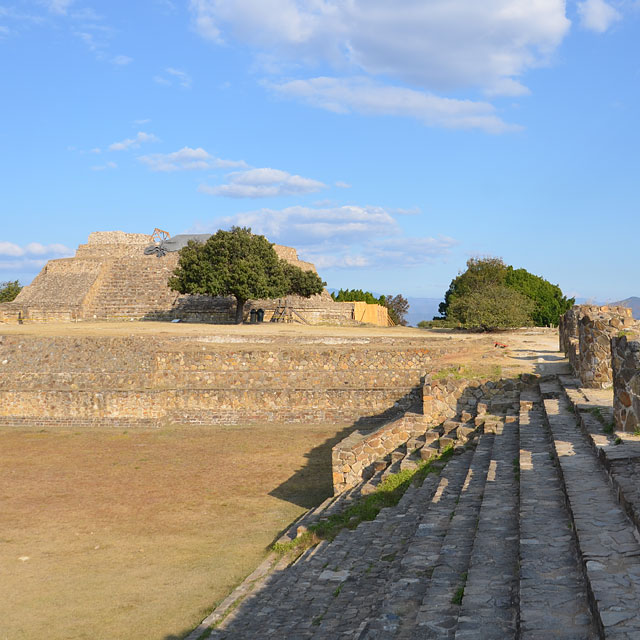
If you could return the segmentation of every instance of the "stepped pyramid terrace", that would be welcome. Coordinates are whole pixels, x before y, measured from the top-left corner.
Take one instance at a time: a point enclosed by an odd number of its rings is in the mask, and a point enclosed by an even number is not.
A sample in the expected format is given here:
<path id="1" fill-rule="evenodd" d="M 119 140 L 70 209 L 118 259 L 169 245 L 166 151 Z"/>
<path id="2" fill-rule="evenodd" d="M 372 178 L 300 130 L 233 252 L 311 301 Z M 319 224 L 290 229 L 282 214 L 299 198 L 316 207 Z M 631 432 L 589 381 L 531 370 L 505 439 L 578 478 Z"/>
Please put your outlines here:
<path id="1" fill-rule="evenodd" d="M 30 285 L 26 286 L 13 302 L 0 304 L 0 322 L 33 322 L 138 319 L 155 320 L 172 320 L 230 323 L 234 321 L 235 300 L 230 297 L 215 297 L 178 294 L 166 285 L 178 263 L 179 239 L 197 238 L 203 242 L 208 236 L 176 236 L 165 242 L 155 240 L 153 235 L 112 231 L 91 233 L 86 244 L 79 245 L 74 257 L 50 260 Z M 264 320 L 306 323 L 354 324 L 361 321 L 385 327 L 390 323 L 386 308 L 361 302 L 335 303 L 326 289 L 322 293 L 308 298 L 293 295 L 278 299 L 249 301 L 244 308 L 245 319 L 250 320 L 252 311 L 262 310 Z M 313 264 L 299 260 L 295 248 L 274 244 L 274 248 L 279 257 L 304 270 L 316 271 Z"/>

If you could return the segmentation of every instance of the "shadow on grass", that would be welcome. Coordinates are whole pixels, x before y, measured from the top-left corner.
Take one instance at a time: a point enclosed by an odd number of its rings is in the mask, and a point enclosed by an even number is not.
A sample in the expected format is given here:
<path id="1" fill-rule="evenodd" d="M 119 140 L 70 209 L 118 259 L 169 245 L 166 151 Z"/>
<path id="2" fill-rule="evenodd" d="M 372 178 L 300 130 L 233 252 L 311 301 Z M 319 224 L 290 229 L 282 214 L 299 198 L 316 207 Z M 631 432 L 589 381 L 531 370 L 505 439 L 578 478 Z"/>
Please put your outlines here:
<path id="1" fill-rule="evenodd" d="M 306 460 L 305 465 L 284 482 L 269 493 L 273 497 L 310 509 L 318 505 L 325 499 L 333 494 L 332 463 L 332 450 L 335 445 L 355 431 L 359 431 L 363 433 L 371 431 L 385 423 L 400 417 L 409 410 L 422 412 L 418 402 L 421 392 L 421 385 L 415 387 L 395 402 L 393 406 L 375 415 L 360 418 L 305 454 Z"/>

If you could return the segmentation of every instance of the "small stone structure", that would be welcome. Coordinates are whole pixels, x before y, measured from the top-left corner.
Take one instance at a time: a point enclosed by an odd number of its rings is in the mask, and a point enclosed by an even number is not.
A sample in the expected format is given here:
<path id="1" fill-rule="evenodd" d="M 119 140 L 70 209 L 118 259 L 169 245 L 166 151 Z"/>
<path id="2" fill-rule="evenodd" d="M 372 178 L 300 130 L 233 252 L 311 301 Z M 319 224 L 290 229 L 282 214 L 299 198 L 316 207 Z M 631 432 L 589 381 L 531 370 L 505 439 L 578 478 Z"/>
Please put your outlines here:
<path id="1" fill-rule="evenodd" d="M 610 388 L 613 384 L 613 376 L 611 366 L 611 338 L 622 330 L 635 326 L 637 322 L 633 319 L 631 309 L 619 306 L 613 307 L 605 306 L 579 305 L 571 308 L 561 319 L 559 330 L 559 338 L 560 346 L 567 356 L 575 373 L 580 379 L 583 386 L 594 388 Z"/>
<path id="2" fill-rule="evenodd" d="M 405 443 L 409 444 L 417 438 L 431 442 L 429 436 L 440 441 L 441 436 L 448 437 L 453 434 L 462 439 L 464 432 L 470 432 L 483 423 L 488 409 L 500 412 L 512 404 L 519 393 L 514 383 L 502 381 L 498 383 L 489 380 L 471 381 L 450 376 L 440 378 L 427 375 L 422 389 L 422 413 L 407 412 L 399 418 L 388 422 L 369 432 L 356 431 L 337 444 L 332 451 L 332 472 L 334 495 L 338 495 L 373 475 L 377 465 Z M 495 397 L 500 394 L 508 399 L 505 405 L 499 405 Z M 430 451 L 426 446 L 424 452 Z"/>
<path id="3" fill-rule="evenodd" d="M 634 432 L 640 427 L 640 334 L 636 333 L 628 336 L 612 337 L 611 343 L 614 395 L 613 406 L 616 428 L 621 431 Z"/>
<path id="4" fill-rule="evenodd" d="M 171 252 L 161 257 L 145 255 L 144 250 L 154 241 L 150 235 L 113 231 L 91 233 L 87 243 L 79 246 L 74 257 L 49 261 L 31 284 L 25 287 L 13 302 L 0 304 L 0 321 L 13 322 L 144 319 L 195 321 L 230 323 L 235 322 L 235 299 L 228 297 L 215 297 L 178 294 L 166 285 L 178 263 L 179 253 Z M 389 322 L 386 308 L 377 306 L 363 314 L 356 303 L 336 303 L 326 290 L 321 294 L 306 298 L 295 296 L 272 300 L 252 300 L 244 308 L 245 319 L 249 318 L 251 311 L 262 309 L 265 321 L 270 321 L 274 315 L 285 321 L 308 323 L 353 324 L 357 321 L 356 312 L 367 322 L 387 326 Z M 299 260 L 295 248 L 273 245 L 278 256 L 301 269 L 316 271 L 313 264 Z"/>

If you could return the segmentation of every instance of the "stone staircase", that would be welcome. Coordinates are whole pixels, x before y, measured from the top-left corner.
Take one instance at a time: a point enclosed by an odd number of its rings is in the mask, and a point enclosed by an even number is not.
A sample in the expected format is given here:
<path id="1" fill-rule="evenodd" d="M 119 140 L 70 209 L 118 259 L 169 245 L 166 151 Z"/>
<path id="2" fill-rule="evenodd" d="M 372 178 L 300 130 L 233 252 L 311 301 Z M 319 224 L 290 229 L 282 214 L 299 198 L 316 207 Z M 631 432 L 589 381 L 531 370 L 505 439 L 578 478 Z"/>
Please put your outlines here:
<path id="1" fill-rule="evenodd" d="M 178 295 L 167 288 L 166 282 L 171 273 L 172 263 L 161 262 L 153 256 L 142 256 L 138 258 L 124 257 L 108 262 L 108 271 L 96 285 L 96 290 L 92 293 L 90 302 L 86 311 L 89 318 L 93 315 L 100 318 L 140 317 L 171 308 Z"/>
<path id="2" fill-rule="evenodd" d="M 304 552 L 292 565 L 283 560 L 225 617 L 216 612 L 188 638 L 197 639 L 213 621 L 217 624 L 209 637 L 227 640 L 245 638 L 381 639 L 448 638 L 459 640 L 640 638 L 640 534 L 640 491 L 637 480 L 640 469 L 640 437 L 611 432 L 610 392 L 581 389 L 578 380 L 567 376 L 533 379 L 478 403 L 478 415 L 445 422 L 421 438 L 414 438 L 377 466 L 373 477 L 335 498 L 330 499 L 293 526 L 285 536 L 291 537 L 374 491 L 389 472 L 410 469 L 424 459 L 432 459 L 435 443 L 453 443 L 455 453 L 437 474 L 427 475 L 423 483 L 409 488 L 395 507 L 382 509 L 374 520 L 362 522 L 354 529 L 344 529 L 331 541 L 323 541 Z"/>

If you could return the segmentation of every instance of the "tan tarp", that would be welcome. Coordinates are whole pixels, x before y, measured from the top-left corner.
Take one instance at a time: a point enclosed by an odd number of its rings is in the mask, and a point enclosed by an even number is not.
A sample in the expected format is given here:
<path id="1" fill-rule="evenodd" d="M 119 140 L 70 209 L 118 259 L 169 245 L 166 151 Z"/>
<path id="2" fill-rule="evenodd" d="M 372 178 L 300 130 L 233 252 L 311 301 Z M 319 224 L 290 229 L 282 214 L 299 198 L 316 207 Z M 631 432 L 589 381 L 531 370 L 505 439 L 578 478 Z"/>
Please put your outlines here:
<path id="1" fill-rule="evenodd" d="M 389 317 L 387 308 L 383 306 L 375 304 L 371 304 L 364 302 L 353 302 L 354 308 L 354 319 L 359 322 L 367 323 L 379 326 L 390 326 L 392 323 Z"/>

